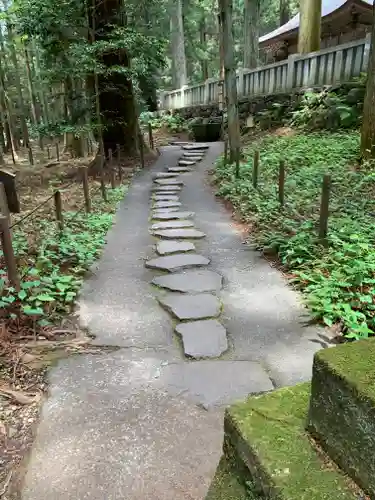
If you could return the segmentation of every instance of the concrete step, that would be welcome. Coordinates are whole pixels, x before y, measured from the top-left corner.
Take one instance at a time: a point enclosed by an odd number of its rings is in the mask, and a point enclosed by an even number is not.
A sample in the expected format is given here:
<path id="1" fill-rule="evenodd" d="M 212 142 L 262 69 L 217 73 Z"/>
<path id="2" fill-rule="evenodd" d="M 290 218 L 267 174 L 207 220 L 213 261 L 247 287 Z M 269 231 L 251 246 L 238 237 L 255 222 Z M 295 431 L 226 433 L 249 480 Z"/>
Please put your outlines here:
<path id="1" fill-rule="evenodd" d="M 375 498 L 375 463 L 374 459 L 375 439 L 375 339 L 367 339 L 352 343 L 344 344 L 320 351 L 316 354 L 314 359 L 310 406 L 308 424 L 309 431 L 317 438 L 325 450 L 346 473 L 351 477 L 368 493 L 371 498 Z"/>
<path id="2" fill-rule="evenodd" d="M 230 459 L 235 466 L 241 483 L 248 486 L 249 493 L 252 497 L 270 500 L 357 500 L 361 497 L 359 488 L 331 462 L 326 455 L 318 451 L 305 429 L 310 393 L 310 383 L 305 383 L 250 397 L 246 402 L 237 404 L 226 410 L 224 428 L 225 434 L 224 451 L 226 459 Z"/>

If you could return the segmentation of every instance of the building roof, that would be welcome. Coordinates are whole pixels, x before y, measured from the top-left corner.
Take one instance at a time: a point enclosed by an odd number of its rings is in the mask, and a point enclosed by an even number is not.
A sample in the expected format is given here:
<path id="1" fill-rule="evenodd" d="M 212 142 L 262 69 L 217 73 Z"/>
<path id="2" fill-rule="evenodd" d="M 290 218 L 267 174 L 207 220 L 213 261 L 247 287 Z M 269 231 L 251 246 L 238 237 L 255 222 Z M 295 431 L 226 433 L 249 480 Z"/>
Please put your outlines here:
<path id="1" fill-rule="evenodd" d="M 299 14 L 296 15 L 286 23 L 273 31 L 259 38 L 259 44 L 275 38 L 292 31 L 299 27 Z M 322 0 L 322 18 L 331 14 L 342 7 L 347 3 L 349 3 L 349 0 Z M 374 5 L 372 0 L 358 0 L 358 3 L 364 5 L 365 7 Z"/>

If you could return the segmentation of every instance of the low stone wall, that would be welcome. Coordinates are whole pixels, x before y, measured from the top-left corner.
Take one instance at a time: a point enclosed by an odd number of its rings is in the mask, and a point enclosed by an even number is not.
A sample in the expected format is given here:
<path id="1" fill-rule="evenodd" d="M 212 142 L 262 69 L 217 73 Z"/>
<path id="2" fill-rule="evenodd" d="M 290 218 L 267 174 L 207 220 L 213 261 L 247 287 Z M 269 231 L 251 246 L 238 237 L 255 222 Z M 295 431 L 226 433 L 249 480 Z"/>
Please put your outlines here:
<path id="1" fill-rule="evenodd" d="M 307 90 L 297 92 L 287 93 L 280 93 L 271 95 L 255 96 L 249 96 L 239 100 L 239 109 L 240 125 L 243 130 L 251 126 L 251 121 L 255 125 L 265 128 L 282 125 L 292 118 L 292 112 L 300 108 L 303 96 Z M 323 88 L 334 93 L 342 98 L 344 103 L 350 106 L 362 107 L 365 90 L 365 86 L 364 82 L 352 82 Z M 184 119 L 189 120 L 196 118 L 214 118 L 222 115 L 219 109 L 218 102 L 205 105 L 200 105 L 182 108 L 174 110 L 173 113 L 181 115 Z M 318 92 L 322 92 L 323 87 L 311 89 L 309 91 Z"/>

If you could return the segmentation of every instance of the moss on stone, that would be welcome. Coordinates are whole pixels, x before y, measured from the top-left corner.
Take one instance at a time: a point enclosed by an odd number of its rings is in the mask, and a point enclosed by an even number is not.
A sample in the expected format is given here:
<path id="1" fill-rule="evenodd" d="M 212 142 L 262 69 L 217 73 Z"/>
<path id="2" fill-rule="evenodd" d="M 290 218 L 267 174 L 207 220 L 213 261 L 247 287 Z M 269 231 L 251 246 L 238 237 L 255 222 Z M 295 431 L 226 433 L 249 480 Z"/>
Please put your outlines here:
<path id="1" fill-rule="evenodd" d="M 235 405 L 227 410 L 225 422 L 226 438 L 248 469 L 256 491 L 263 498 L 282 500 L 353 500 L 357 498 L 348 479 L 316 451 L 305 429 L 305 425 L 310 393 L 310 384 L 301 384 L 291 388 L 285 388 L 259 396 L 252 396 L 246 402 Z"/>
<path id="2" fill-rule="evenodd" d="M 375 339 L 373 338 L 340 345 L 333 348 L 322 350 L 316 353 L 315 357 L 318 362 L 327 364 L 346 384 L 351 386 L 360 397 L 369 399 L 375 407 Z"/>
<path id="3" fill-rule="evenodd" d="M 256 500 L 256 498 L 253 499 L 247 492 L 246 488 L 242 483 L 236 470 L 232 466 L 229 459 L 225 456 L 222 456 L 214 477 L 205 500 Z"/>
<path id="4" fill-rule="evenodd" d="M 311 387 L 311 397 L 308 424 L 308 429 L 318 440 L 322 446 L 335 462 L 361 486 L 371 497 L 375 499 L 375 464 L 372 453 L 367 451 L 375 449 L 375 421 L 374 417 L 375 403 L 375 341 L 371 339 L 348 344 L 321 351 L 315 355 L 313 369 L 313 377 Z"/>

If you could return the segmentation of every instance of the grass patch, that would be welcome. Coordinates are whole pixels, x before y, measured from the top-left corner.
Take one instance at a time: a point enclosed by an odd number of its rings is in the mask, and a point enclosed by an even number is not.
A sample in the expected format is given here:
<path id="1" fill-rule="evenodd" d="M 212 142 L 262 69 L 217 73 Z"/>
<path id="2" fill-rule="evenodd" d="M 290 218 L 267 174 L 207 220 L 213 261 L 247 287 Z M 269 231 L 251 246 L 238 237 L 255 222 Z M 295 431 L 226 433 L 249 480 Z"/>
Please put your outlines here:
<path id="1" fill-rule="evenodd" d="M 257 141 L 245 150 L 246 160 L 241 166 L 239 179 L 235 179 L 233 166 L 224 167 L 222 159 L 217 163 L 214 178 L 218 186 L 218 194 L 231 202 L 245 221 L 251 224 L 257 244 L 264 252 L 276 254 L 285 268 L 289 270 L 294 284 L 304 292 L 307 303 L 316 319 L 328 326 L 339 323 L 344 336 L 356 339 L 365 338 L 375 333 L 375 251 L 374 242 L 375 202 L 375 172 L 365 165 L 359 170 L 355 168 L 359 153 L 359 134 L 355 132 L 326 133 L 302 133 L 285 137 L 268 136 Z M 317 235 L 322 177 L 326 172 L 332 176 L 328 242 L 327 249 L 319 244 Z M 277 182 L 280 159 L 286 161 L 285 206 L 282 210 L 278 203 Z M 252 187 L 252 158 L 255 148 L 261 151 L 258 189 Z"/>
<path id="2" fill-rule="evenodd" d="M 259 492 L 261 497 L 294 500 L 329 500 L 336 499 L 349 500 L 358 498 L 353 484 L 324 457 L 320 455 L 312 444 L 305 429 L 306 417 L 310 394 L 310 384 L 300 384 L 291 388 L 284 388 L 259 396 L 252 396 L 244 403 L 236 404 L 227 410 L 225 429 L 227 438 L 236 449 L 240 449 L 251 471 L 254 487 Z"/>
<path id="3" fill-rule="evenodd" d="M 113 218 L 117 205 L 126 193 L 127 187 L 123 186 L 107 191 L 108 203 L 103 201 L 98 190 L 92 197 L 92 213 L 86 214 L 83 210 L 76 212 L 64 211 L 64 230 L 60 233 L 56 224 L 50 217 L 40 218 L 29 228 L 22 226 L 16 226 L 13 232 L 13 244 L 21 280 L 20 291 L 16 291 L 7 281 L 2 251 L 0 254 L 0 293 L 0 309 L 2 317 L 15 326 L 32 324 L 33 330 L 37 327 L 48 327 L 70 311 L 74 303 L 84 276 L 92 264 L 100 255 L 105 242 L 105 236 L 113 222 Z M 32 246 L 28 229 L 32 231 Z"/>

